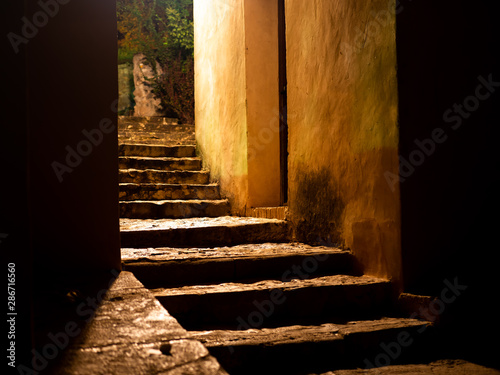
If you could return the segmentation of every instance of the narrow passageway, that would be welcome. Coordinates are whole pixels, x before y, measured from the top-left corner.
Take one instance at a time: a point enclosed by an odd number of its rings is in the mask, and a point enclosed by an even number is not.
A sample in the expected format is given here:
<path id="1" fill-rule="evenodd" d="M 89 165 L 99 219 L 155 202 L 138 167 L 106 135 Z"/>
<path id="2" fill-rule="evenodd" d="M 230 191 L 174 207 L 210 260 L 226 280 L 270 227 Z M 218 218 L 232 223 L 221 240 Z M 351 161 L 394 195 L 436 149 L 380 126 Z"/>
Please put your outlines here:
<path id="1" fill-rule="evenodd" d="M 133 273 L 194 338 L 202 342 L 230 374 L 274 374 L 278 373 L 305 374 L 363 365 L 363 361 L 376 356 L 380 347 L 368 344 L 382 340 L 396 340 L 401 332 L 415 332 L 429 326 L 429 322 L 397 317 L 391 306 L 391 284 L 388 280 L 362 275 L 357 266 L 357 261 L 350 251 L 328 246 L 310 245 L 292 242 L 287 220 L 279 220 L 230 216 L 229 201 L 222 196 L 218 184 L 210 181 L 210 172 L 203 169 L 194 144 L 194 127 L 162 119 L 120 118 L 120 193 L 122 260 L 125 270 Z M 417 353 L 421 345 L 414 345 L 413 351 Z"/>

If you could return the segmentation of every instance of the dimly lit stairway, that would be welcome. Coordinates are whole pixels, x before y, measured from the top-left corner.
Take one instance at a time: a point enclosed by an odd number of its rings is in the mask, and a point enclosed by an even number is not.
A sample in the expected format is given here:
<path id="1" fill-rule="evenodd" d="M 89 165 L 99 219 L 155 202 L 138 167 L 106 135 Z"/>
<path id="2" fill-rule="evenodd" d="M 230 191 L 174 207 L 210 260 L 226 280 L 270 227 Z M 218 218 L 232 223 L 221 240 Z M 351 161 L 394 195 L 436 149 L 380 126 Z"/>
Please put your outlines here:
<path id="1" fill-rule="evenodd" d="M 210 182 L 209 172 L 202 169 L 201 159 L 196 157 L 192 125 L 178 125 L 174 123 L 166 123 L 161 119 L 121 118 L 119 129 L 119 144 L 120 217 L 149 219 L 166 218 L 205 217 L 223 216 L 229 214 L 229 202 L 221 198 L 218 185 Z"/>
<path id="2" fill-rule="evenodd" d="M 288 234 L 287 223 L 278 219 L 226 218 L 145 221 L 122 220 L 122 259 L 125 270 L 133 272 L 190 334 L 204 344 L 230 374 L 304 374 L 319 373 L 341 368 L 366 367 L 368 363 L 381 363 L 388 355 L 381 345 L 385 345 L 395 351 L 394 358 L 388 357 L 391 364 L 410 358 L 418 352 L 420 360 L 425 339 L 430 330 L 428 322 L 396 317 L 391 312 L 391 283 L 387 280 L 361 275 L 356 270 L 356 261 L 351 252 L 331 247 L 315 246 L 287 242 Z M 398 342 L 403 338 L 413 341 L 411 347 L 402 347 Z"/>
<path id="3" fill-rule="evenodd" d="M 130 271 L 145 285 L 190 334 L 204 344 L 230 374 L 305 374 L 320 373 L 337 369 L 392 364 L 414 358 L 422 359 L 422 350 L 428 343 L 426 338 L 431 330 L 429 322 L 397 317 L 393 312 L 392 287 L 390 281 L 360 274 L 353 253 L 338 248 L 291 243 L 288 223 L 281 220 L 233 217 L 227 216 L 227 202 L 220 199 L 218 186 L 208 184 L 208 172 L 200 171 L 201 163 L 194 155 L 194 146 L 135 146 L 121 144 L 120 173 L 122 262 L 125 270 Z M 173 172 L 183 166 L 194 171 Z"/>

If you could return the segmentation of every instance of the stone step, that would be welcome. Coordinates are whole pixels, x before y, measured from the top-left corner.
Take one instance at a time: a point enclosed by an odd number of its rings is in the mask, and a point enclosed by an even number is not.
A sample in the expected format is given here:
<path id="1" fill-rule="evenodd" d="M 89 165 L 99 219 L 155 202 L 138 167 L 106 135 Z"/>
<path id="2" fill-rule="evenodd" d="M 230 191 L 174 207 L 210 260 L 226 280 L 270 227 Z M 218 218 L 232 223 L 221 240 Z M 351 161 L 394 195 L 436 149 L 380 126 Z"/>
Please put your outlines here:
<path id="1" fill-rule="evenodd" d="M 237 330 L 190 331 L 189 336 L 202 342 L 230 374 L 308 374 L 343 368 L 364 368 L 396 363 L 415 358 L 422 360 L 422 354 L 432 337 L 432 327 L 430 323 L 412 319 L 392 318 L 384 318 L 376 320 L 352 321 L 343 324 L 326 323 L 319 325 L 297 325 L 272 328 Z"/>
<path id="2" fill-rule="evenodd" d="M 355 369 L 349 369 L 330 371 L 321 375 L 500 375 L 499 365 L 497 368 L 488 367 L 461 359 L 454 359 L 443 359 L 427 361 L 418 360 L 412 363 L 384 366 L 386 365 L 376 366 L 365 370 Z M 382 362 L 386 359 L 379 354 Z"/>
<path id="3" fill-rule="evenodd" d="M 289 229 L 286 221 L 270 219 L 246 218 L 225 216 L 213 218 L 198 218 L 178 220 L 171 220 L 167 219 L 159 220 L 120 219 L 121 235 L 121 246 L 127 248 L 162 247 L 195 247 L 230 246 L 247 243 L 284 242 L 289 241 Z"/>
<path id="4" fill-rule="evenodd" d="M 230 211 L 229 200 L 160 200 L 158 201 L 120 201 L 120 218 L 127 218 L 148 219 L 165 218 L 170 218 L 174 219 L 198 217 L 215 217 L 228 215 Z"/>
<path id="5" fill-rule="evenodd" d="M 44 364 L 36 366 L 38 371 L 29 370 L 25 373 L 34 374 L 75 374 L 84 375 L 107 374 L 157 374 L 228 375 L 200 342 L 187 337 L 188 333 L 158 302 L 133 275 L 127 272 L 121 272 L 115 280 L 104 275 L 103 281 L 90 288 L 95 281 L 87 283 L 88 292 L 84 294 L 78 291 L 78 302 L 71 305 L 58 304 L 49 311 L 51 315 L 55 312 L 63 325 L 43 325 L 44 335 L 38 334 L 44 342 L 44 346 L 37 344 L 43 354 L 46 348 L 53 347 L 50 356 L 39 355 L 46 362 L 32 362 Z M 81 303 L 82 311 L 68 315 L 71 310 L 75 311 L 76 305 Z M 50 363 L 50 367 L 46 367 L 48 357 L 52 360 L 58 355 L 58 359 Z M 44 326 L 57 328 L 53 335 Z M 92 313 L 92 318 L 84 325 L 84 318 Z M 72 330 L 63 327 L 70 327 L 69 322 L 74 326 Z M 45 304 L 41 306 L 47 308 Z"/>
<path id="6" fill-rule="evenodd" d="M 202 162 L 200 158 L 183 158 L 161 157 L 133 157 L 130 156 L 126 157 L 119 157 L 119 169 L 149 169 L 169 171 L 181 170 L 186 171 L 198 171 L 202 169 Z"/>
<path id="7" fill-rule="evenodd" d="M 119 183 L 152 183 L 175 184 L 208 184 L 209 182 L 210 175 L 208 171 L 166 171 L 151 169 L 142 170 L 136 169 L 119 169 Z"/>
<path id="8" fill-rule="evenodd" d="M 121 201 L 138 200 L 189 200 L 193 199 L 210 200 L 217 200 L 221 199 L 219 185 L 215 184 L 202 185 L 198 184 L 183 185 L 177 184 L 145 184 L 123 183 L 119 185 L 119 198 Z"/>
<path id="9" fill-rule="evenodd" d="M 144 144 L 119 144 L 119 156 L 132 156 L 155 157 L 196 157 L 196 147 L 193 145 L 169 146 L 150 145 Z"/>
<path id="10" fill-rule="evenodd" d="M 124 132 L 118 134 L 118 138 L 119 144 L 140 144 L 160 146 L 168 146 L 191 145 L 195 143 L 195 135 L 186 134 L 180 134 L 172 133 L 174 134 L 156 133 L 155 132 L 151 133 L 144 134 L 137 132 Z"/>
<path id="11" fill-rule="evenodd" d="M 232 326 L 236 329 L 249 323 L 263 325 L 284 320 L 309 319 L 326 317 L 330 319 L 364 319 L 381 315 L 389 305 L 390 299 L 391 283 L 387 280 L 368 276 L 333 275 L 301 280 L 296 278 L 290 281 L 272 280 L 264 280 L 252 283 L 230 283 L 151 289 L 154 295 L 170 313 L 178 319 L 182 326 L 188 329 L 206 329 L 220 325 Z"/>
<path id="12" fill-rule="evenodd" d="M 285 281 L 294 278 L 308 278 L 321 275 L 345 273 L 350 273 L 354 268 L 354 258 L 351 252 L 336 248 L 324 247 L 317 247 L 296 243 L 266 243 L 262 244 L 247 244 L 230 247 L 206 248 L 147 248 L 143 249 L 121 248 L 123 268 L 132 272 L 148 287 L 152 288 L 212 283 L 217 282 L 229 282 L 247 279 L 265 279 L 274 278 Z"/>
<path id="13" fill-rule="evenodd" d="M 174 118 L 151 116 L 142 117 L 140 116 L 118 116 L 118 124 L 119 130 L 127 129 L 148 130 L 158 128 L 162 128 L 166 126 L 182 126 L 191 127 L 195 128 L 193 124 L 188 124 L 182 125 L 178 124 L 178 119 Z"/>

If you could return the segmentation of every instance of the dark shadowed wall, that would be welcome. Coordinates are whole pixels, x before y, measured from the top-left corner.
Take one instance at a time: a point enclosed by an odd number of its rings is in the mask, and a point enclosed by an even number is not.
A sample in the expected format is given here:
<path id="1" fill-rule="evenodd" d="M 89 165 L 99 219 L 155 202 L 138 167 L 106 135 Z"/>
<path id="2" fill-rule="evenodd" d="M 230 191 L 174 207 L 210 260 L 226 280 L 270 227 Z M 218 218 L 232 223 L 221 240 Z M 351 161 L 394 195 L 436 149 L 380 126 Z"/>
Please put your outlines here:
<path id="1" fill-rule="evenodd" d="M 117 115 L 115 110 L 117 95 L 117 68 L 116 17 L 115 2 L 94 0 L 86 1 L 58 1 L 59 7 L 38 32 L 24 47 L 26 51 L 29 170 L 29 211 L 31 236 L 37 264 L 46 271 L 73 274 L 84 270 L 88 272 L 120 266 L 119 245 L 117 141 Z M 36 14 L 42 11 L 39 2 L 28 2 L 26 12 L 27 18 L 36 21 Z"/>
<path id="2" fill-rule="evenodd" d="M 490 3 L 485 1 L 401 1 L 403 8 L 397 17 L 397 33 L 401 172 L 402 226 L 402 258 L 405 283 L 407 291 L 439 295 L 446 279 L 453 280 L 458 277 L 459 283 L 468 286 L 462 297 L 444 312 L 450 315 L 455 312 L 452 332 L 474 344 L 473 352 L 486 352 L 491 349 L 480 345 L 481 332 L 491 332 L 499 326 L 494 323 L 497 267 L 498 178 L 498 140 L 500 85 L 498 35 L 498 19 Z M 476 321 L 481 326 L 465 333 L 459 328 L 466 321 Z"/>
<path id="3" fill-rule="evenodd" d="M 23 361 L 22 355 L 31 353 L 24 345 L 31 346 L 31 303 L 38 292 L 55 280 L 61 289 L 74 287 L 76 281 L 90 283 L 97 273 L 120 267 L 119 236 L 117 136 L 116 122 L 117 116 L 114 103 L 117 98 L 116 10 L 114 1 L 88 0 L 59 0 L 55 1 L 9 1 L 2 4 L 2 116 L 0 146 L 2 167 L 0 233 L 0 250 L 6 274 L 8 264 L 15 264 L 18 317 L 18 363 Z"/>

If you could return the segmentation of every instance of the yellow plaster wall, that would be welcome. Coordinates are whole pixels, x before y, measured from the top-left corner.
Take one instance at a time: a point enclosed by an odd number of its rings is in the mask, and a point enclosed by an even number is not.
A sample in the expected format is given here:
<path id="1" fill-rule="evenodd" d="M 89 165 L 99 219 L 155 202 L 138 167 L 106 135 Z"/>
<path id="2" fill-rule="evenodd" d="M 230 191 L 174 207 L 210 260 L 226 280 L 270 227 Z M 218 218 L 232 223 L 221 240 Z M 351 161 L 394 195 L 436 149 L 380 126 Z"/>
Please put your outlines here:
<path id="1" fill-rule="evenodd" d="M 206 167 L 210 169 L 212 177 L 220 182 L 222 193 L 231 200 L 233 210 L 238 211 L 244 209 L 248 192 L 247 138 L 246 101 L 245 55 L 244 0 L 219 1 L 209 0 L 194 0 L 195 47 L 194 53 L 195 61 L 195 119 L 197 147 Z"/>
<path id="2" fill-rule="evenodd" d="M 279 89 L 278 46 L 278 0 L 194 0 L 195 49 L 195 79 L 196 137 L 198 148 L 206 167 L 210 169 L 212 177 L 220 182 L 222 193 L 230 199 L 233 213 L 242 214 L 252 207 L 278 206 L 280 202 Z"/>
<path id="3" fill-rule="evenodd" d="M 390 277 L 397 281 L 401 278 L 400 202 L 398 185 L 392 191 L 383 174 L 387 171 L 397 174 L 398 166 L 397 86 L 396 73 L 395 4 L 384 0 L 363 1 L 341 0 L 285 0 L 287 48 L 289 147 L 289 213 L 299 239 L 337 243 L 351 248 L 360 260 L 368 274 Z"/>

